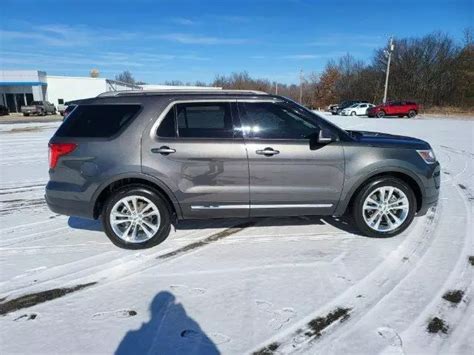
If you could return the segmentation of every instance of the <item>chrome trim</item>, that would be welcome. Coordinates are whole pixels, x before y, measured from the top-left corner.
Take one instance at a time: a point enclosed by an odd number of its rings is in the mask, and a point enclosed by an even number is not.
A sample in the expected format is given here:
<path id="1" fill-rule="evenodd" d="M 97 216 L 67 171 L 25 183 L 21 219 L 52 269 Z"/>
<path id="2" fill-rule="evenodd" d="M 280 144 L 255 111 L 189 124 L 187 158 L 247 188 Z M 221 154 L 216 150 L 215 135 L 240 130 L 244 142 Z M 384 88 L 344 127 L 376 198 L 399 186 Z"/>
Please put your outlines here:
<path id="1" fill-rule="evenodd" d="M 253 205 L 252 204 L 251 209 L 263 209 L 292 208 L 326 208 L 331 207 L 334 205 L 332 204 L 276 204 L 272 205 L 270 204 L 268 205 Z"/>
<path id="2" fill-rule="evenodd" d="M 192 205 L 191 208 L 193 210 L 201 210 L 222 209 L 267 209 L 290 208 L 328 208 L 333 206 L 333 204 L 278 204 L 256 205 L 249 205 L 243 204 L 241 205 L 213 205 L 209 206 L 197 205 Z"/>
<path id="3" fill-rule="evenodd" d="M 208 206 L 196 205 L 192 205 L 191 208 L 193 210 L 203 210 L 222 209 L 249 209 L 250 207 L 250 205 L 214 205 Z"/>

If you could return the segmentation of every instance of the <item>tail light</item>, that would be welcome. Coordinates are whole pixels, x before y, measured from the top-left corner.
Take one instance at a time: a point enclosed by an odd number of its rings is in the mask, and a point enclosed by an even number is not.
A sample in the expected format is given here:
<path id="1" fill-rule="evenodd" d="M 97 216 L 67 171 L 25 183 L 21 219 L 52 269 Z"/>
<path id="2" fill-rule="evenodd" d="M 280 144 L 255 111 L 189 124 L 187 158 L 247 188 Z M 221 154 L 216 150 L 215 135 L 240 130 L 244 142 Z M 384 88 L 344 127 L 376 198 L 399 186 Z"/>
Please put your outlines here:
<path id="1" fill-rule="evenodd" d="M 72 143 L 51 143 L 48 145 L 49 149 L 49 165 L 50 169 L 54 169 L 55 168 L 60 157 L 69 154 L 75 150 L 77 146 L 76 144 Z"/>

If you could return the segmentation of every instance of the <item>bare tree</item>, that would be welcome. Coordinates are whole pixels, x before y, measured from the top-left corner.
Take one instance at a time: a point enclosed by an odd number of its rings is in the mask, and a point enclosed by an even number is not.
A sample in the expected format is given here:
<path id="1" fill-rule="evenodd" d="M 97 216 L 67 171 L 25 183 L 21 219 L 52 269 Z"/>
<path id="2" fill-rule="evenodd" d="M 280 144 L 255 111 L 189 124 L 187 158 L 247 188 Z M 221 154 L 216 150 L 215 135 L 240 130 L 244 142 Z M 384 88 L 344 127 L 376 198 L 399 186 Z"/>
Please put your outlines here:
<path id="1" fill-rule="evenodd" d="M 136 82 L 133 76 L 130 71 L 126 70 L 121 73 L 115 76 L 115 80 L 118 81 L 129 84 L 135 84 Z"/>

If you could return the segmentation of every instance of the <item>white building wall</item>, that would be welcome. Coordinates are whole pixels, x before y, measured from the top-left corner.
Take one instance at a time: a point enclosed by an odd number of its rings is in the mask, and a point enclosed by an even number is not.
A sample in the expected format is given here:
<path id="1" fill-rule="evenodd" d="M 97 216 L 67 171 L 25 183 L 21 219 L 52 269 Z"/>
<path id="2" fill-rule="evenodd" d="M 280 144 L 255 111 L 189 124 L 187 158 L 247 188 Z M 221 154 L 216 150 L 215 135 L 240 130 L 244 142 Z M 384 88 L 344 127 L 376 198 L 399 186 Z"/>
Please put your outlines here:
<path id="1" fill-rule="evenodd" d="M 58 100 L 63 98 L 64 102 L 74 100 L 94 97 L 103 92 L 107 91 L 106 78 L 75 77 L 55 76 L 47 75 L 47 100 L 54 104 L 57 107 L 59 103 Z"/>

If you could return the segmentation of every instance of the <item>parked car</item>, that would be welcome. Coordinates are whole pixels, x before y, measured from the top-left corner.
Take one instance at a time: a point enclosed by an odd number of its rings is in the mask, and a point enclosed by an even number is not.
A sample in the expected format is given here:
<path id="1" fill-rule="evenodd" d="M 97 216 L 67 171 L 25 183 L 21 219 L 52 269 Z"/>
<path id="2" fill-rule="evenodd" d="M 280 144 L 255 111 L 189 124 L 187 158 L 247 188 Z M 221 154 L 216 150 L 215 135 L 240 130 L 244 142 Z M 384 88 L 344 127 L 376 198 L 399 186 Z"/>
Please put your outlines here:
<path id="1" fill-rule="evenodd" d="M 387 116 L 395 116 L 402 117 L 406 116 L 410 118 L 414 117 L 418 114 L 419 110 L 419 105 L 412 101 L 393 101 L 385 104 L 381 104 L 376 106 L 369 109 L 368 114 L 369 117 L 376 117 L 381 118 Z"/>
<path id="2" fill-rule="evenodd" d="M 348 107 L 348 108 L 343 109 L 340 114 L 344 116 L 358 116 L 367 115 L 368 113 L 368 109 L 375 106 L 373 104 L 365 103 L 359 103 Z"/>
<path id="3" fill-rule="evenodd" d="M 195 219 L 311 215 L 340 216 L 350 211 L 357 227 L 365 235 L 373 237 L 391 237 L 408 228 L 416 213 L 421 216 L 438 198 L 440 183 L 440 166 L 429 144 L 419 139 L 380 133 L 343 130 L 314 113 L 288 99 L 259 92 L 218 90 L 210 91 L 113 92 L 74 102 L 77 106 L 59 128 L 49 142 L 49 181 L 46 187 L 46 200 L 51 210 L 57 213 L 102 220 L 105 233 L 116 246 L 134 249 L 151 247 L 165 241 L 170 231 L 171 224 L 184 219 Z"/>
<path id="4" fill-rule="evenodd" d="M 56 110 L 55 106 L 51 103 L 47 101 L 32 101 L 29 105 L 21 107 L 21 112 L 22 112 L 24 116 L 35 115 L 39 115 L 43 116 L 49 114 L 56 114 Z"/>
<path id="5" fill-rule="evenodd" d="M 0 105 L 0 116 L 7 115 L 9 115 L 9 110 L 6 106 L 2 105 Z"/>
<path id="6" fill-rule="evenodd" d="M 341 114 L 341 111 L 355 104 L 360 103 L 368 103 L 367 101 L 355 100 L 347 100 L 349 101 L 344 101 L 338 105 L 334 106 L 331 112 L 333 115 L 337 115 Z"/>
<path id="7" fill-rule="evenodd" d="M 62 111 L 63 120 L 67 118 L 68 116 L 76 106 L 77 105 L 68 105 L 66 106 L 65 107 L 63 113 Z"/>

